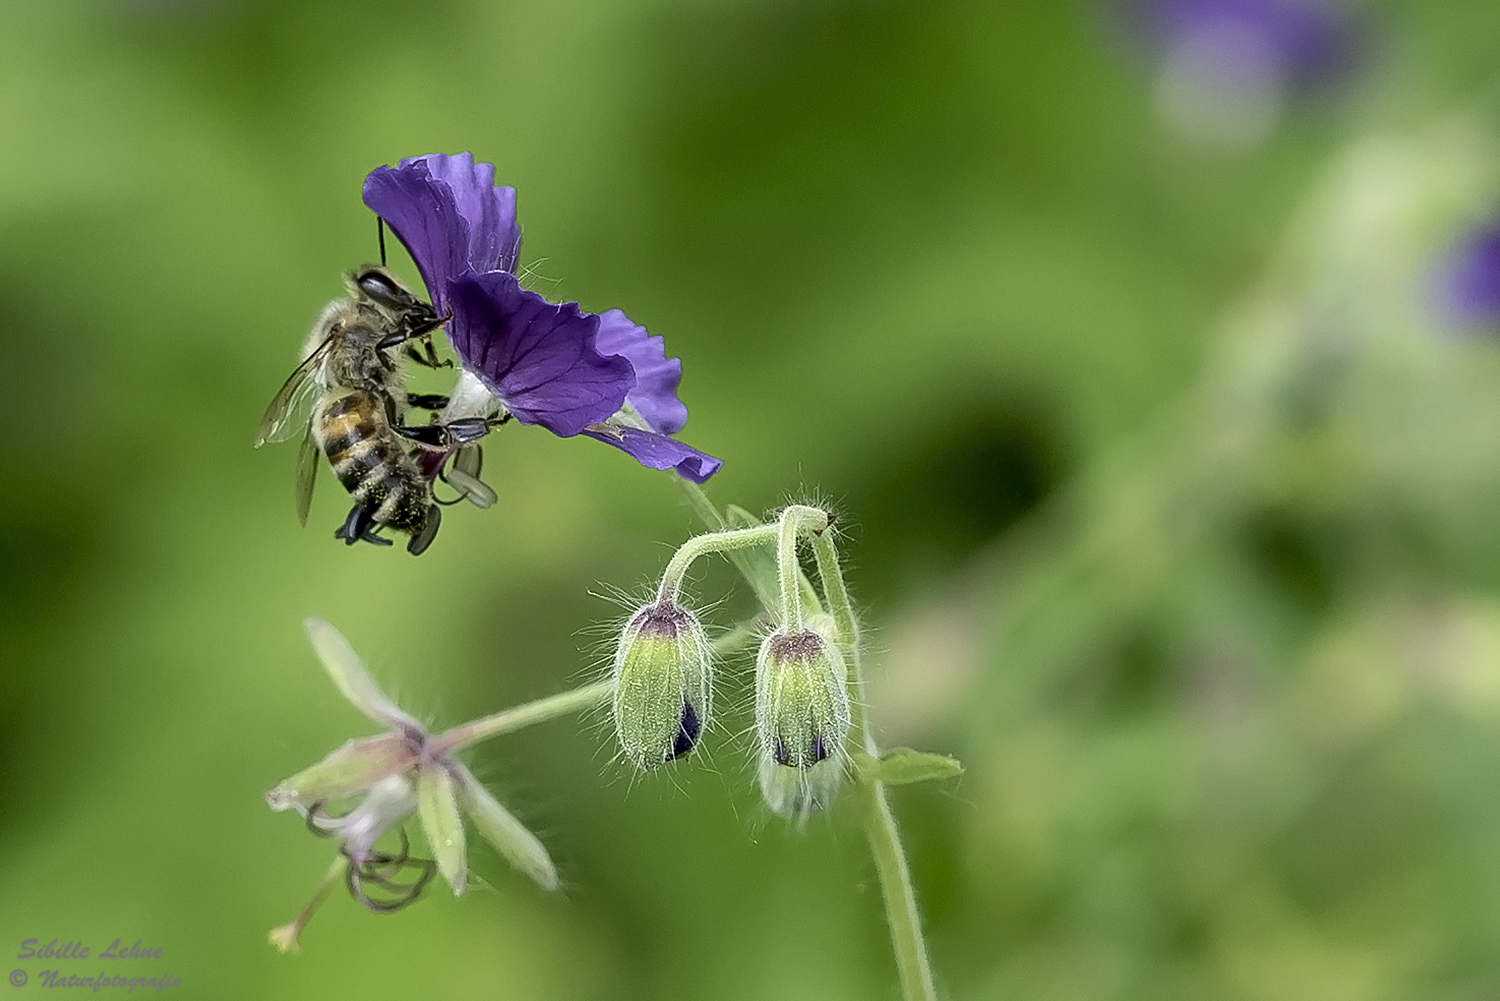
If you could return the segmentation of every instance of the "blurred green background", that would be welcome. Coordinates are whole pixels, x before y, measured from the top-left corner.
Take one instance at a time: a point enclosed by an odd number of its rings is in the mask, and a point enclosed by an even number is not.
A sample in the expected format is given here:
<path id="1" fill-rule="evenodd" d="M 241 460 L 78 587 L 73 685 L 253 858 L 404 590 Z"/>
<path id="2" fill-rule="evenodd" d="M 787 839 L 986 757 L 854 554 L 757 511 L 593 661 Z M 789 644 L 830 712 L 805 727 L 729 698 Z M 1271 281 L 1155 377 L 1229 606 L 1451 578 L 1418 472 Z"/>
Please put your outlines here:
<path id="1" fill-rule="evenodd" d="M 257 420 L 343 270 L 376 257 L 374 224 L 358 195 L 366 171 L 406 155 L 470 150 L 516 188 L 534 288 L 598 311 L 620 305 L 685 360 L 686 441 L 727 460 L 709 493 L 756 510 L 813 497 L 838 506 L 871 636 L 872 714 L 885 739 L 958 755 L 969 769 L 959 782 L 895 792 L 944 996 L 1005 999 L 1479 999 L 1500 991 L 1500 348 L 1482 331 L 1451 329 L 1432 293 L 1444 254 L 1500 205 L 1500 6 L 1374 2 L 1353 12 L 1337 78 L 1286 89 L 1275 120 L 1196 132 L 1125 9 L 1077 3 L 824 2 L 493 3 L 308 0 L 2 0 L 0 21 L 0 296 L 13 427 L 0 447 L 0 949 L 31 938 L 158 945 L 165 957 L 120 972 L 180 976 L 186 998 L 890 998 L 897 991 L 871 866 L 847 802 L 799 829 L 769 817 L 753 790 L 744 663 L 725 666 L 721 722 L 706 752 L 645 780 L 614 763 L 605 720 L 559 721 L 481 746 L 472 766 L 552 847 L 567 885 L 544 896 L 481 849 L 472 862 L 487 886 L 378 917 L 336 893 L 287 957 L 264 940 L 306 901 L 330 850 L 261 799 L 271 785 L 373 726 L 341 701 L 305 646 L 299 621 L 315 613 L 339 626 L 404 705 L 445 726 L 597 676 L 621 608 L 603 595 L 640 589 L 695 526 L 672 483 L 608 449 L 509 425 L 487 449 L 495 510 L 453 509 L 428 555 L 337 545 L 329 536 L 348 504 L 326 472 L 306 531 L 292 516 L 293 445 L 251 450 Z M 725 624 L 749 605 L 722 567 L 703 574 L 700 594 Z"/>

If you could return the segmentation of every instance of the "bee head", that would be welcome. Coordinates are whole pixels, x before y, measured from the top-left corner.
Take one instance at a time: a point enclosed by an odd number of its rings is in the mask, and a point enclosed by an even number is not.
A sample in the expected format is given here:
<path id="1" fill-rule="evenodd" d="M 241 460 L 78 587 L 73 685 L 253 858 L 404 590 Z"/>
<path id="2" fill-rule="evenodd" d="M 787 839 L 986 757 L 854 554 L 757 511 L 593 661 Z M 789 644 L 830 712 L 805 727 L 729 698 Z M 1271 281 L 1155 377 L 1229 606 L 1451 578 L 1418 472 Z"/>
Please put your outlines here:
<path id="1" fill-rule="evenodd" d="M 431 312 L 431 307 L 420 300 L 383 267 L 369 266 L 349 274 L 346 282 L 355 298 L 366 300 L 382 308 L 401 314 L 416 312 Z"/>

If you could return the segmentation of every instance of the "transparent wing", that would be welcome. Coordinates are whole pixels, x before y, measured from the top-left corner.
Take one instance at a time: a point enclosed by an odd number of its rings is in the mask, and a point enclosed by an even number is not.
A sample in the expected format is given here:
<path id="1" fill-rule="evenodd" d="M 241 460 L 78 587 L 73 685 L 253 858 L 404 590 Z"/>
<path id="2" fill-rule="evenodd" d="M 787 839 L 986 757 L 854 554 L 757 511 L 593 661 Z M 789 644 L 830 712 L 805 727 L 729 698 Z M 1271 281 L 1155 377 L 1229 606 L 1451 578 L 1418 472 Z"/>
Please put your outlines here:
<path id="1" fill-rule="evenodd" d="M 267 442 L 277 442 L 289 439 L 300 428 L 307 424 L 313 401 L 321 389 L 315 377 L 333 341 L 331 337 L 322 342 L 291 374 L 268 406 L 260 424 L 254 444 L 259 447 Z"/>
<path id="2" fill-rule="evenodd" d="M 296 470 L 295 495 L 296 509 L 299 523 L 305 526 L 309 514 L 314 485 L 319 464 L 319 451 L 311 422 L 308 422 L 305 433 L 300 446 Z"/>

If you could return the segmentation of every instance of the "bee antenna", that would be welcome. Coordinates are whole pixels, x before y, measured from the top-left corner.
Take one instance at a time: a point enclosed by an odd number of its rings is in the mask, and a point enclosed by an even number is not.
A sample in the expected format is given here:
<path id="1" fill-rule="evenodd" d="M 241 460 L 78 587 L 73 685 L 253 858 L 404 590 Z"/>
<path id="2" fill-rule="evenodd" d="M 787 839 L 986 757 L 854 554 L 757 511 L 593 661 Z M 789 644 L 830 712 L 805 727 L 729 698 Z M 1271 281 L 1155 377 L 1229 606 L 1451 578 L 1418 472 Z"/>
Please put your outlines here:
<path id="1" fill-rule="evenodd" d="M 382 267 L 386 266 L 387 262 L 387 258 L 384 233 L 384 226 L 383 217 L 377 216 L 377 229 L 380 254 L 380 259 Z"/>

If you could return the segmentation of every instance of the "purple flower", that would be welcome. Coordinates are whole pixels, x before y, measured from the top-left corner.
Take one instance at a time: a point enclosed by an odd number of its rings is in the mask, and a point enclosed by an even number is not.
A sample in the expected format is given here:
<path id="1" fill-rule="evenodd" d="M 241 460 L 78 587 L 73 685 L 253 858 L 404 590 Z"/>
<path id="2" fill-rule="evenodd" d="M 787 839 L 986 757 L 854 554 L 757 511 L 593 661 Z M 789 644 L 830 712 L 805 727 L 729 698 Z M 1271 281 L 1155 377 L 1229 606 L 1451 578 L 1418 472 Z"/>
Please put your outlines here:
<path id="1" fill-rule="evenodd" d="M 554 305 L 535 293 L 520 288 L 517 277 L 505 271 L 468 272 L 448 282 L 453 314 L 448 336 L 464 367 L 475 374 L 521 423 L 540 424 L 559 436 L 569 437 L 620 410 L 634 381 L 633 369 L 626 358 L 601 355 L 595 346 L 600 317 L 581 312 L 576 304 Z"/>
<path id="2" fill-rule="evenodd" d="M 1500 328 L 1500 222 L 1493 222 L 1468 234 L 1449 255 L 1439 272 L 1441 306 L 1449 319 L 1463 326 L 1481 328 Z"/>
<path id="3" fill-rule="evenodd" d="M 613 309 L 601 315 L 595 344 L 601 353 L 627 359 L 635 372 L 635 384 L 625 398 L 627 413 L 639 419 L 638 425 L 617 417 L 614 421 L 593 425 L 585 429 L 587 435 L 623 450 L 642 464 L 655 469 L 675 469 L 681 476 L 698 483 L 704 482 L 722 466 L 722 462 L 669 437 L 685 425 L 688 411 L 675 394 L 681 375 L 681 360 L 665 356 L 664 338 L 649 336 L 645 328 L 633 323 L 621 310 Z"/>
<path id="4" fill-rule="evenodd" d="M 1334 82 L 1350 65 L 1355 41 L 1352 21 L 1333 0 L 1125 0 L 1138 32 L 1157 64 L 1157 96 L 1160 113 L 1181 134 L 1213 145 L 1246 147 L 1268 136 L 1291 96 L 1308 96 Z"/>
<path id="5" fill-rule="evenodd" d="M 618 448 L 648 467 L 674 470 L 700 484 L 720 468 L 723 463 L 670 437 L 686 424 L 687 410 L 675 393 L 681 376 L 681 361 L 666 357 L 664 343 L 615 309 L 602 315 L 583 312 L 576 303 L 557 305 L 520 286 L 513 272 L 521 239 L 515 215 L 515 189 L 493 186 L 494 168 L 465 153 L 451 156 L 436 154 L 402 160 L 397 167 L 379 167 L 365 179 L 364 201 L 388 223 L 415 260 L 436 309 L 451 314 L 447 335 L 468 377 L 460 379 L 447 417 L 486 415 L 502 410 L 524 424 L 539 424 L 563 438 L 582 433 Z"/>
<path id="6" fill-rule="evenodd" d="M 721 468 L 722 461 L 690 447 L 667 435 L 615 422 L 603 422 L 588 426 L 584 432 L 588 436 L 616 447 L 649 468 L 675 470 L 679 475 L 696 483 L 703 483 Z"/>
<path id="7" fill-rule="evenodd" d="M 622 357 L 629 361 L 635 373 L 635 384 L 626 399 L 650 428 L 662 434 L 674 434 L 686 424 L 687 408 L 676 398 L 676 390 L 681 378 L 681 363 L 679 359 L 665 357 L 664 338 L 649 336 L 645 328 L 633 323 L 620 309 L 612 309 L 601 315 L 596 340 L 597 349 L 604 354 Z"/>
<path id="8" fill-rule="evenodd" d="M 1315 85 L 1326 80 L 1344 65 L 1349 45 L 1348 19 L 1336 5 L 1326 0 L 1148 0 L 1140 10 L 1146 31 L 1160 48 L 1168 51 L 1195 44 L 1217 44 L 1225 65 L 1253 58 L 1267 60 L 1285 83 L 1298 88 Z"/>
<path id="9" fill-rule="evenodd" d="M 514 271 L 521 238 L 516 216 L 514 187 L 494 186 L 494 165 L 474 162 L 469 152 L 452 155 L 434 154 L 401 160 L 397 168 L 382 166 L 369 173 L 363 185 L 365 204 L 383 218 L 410 252 L 440 315 L 447 310 L 448 281 L 470 271 Z"/>

